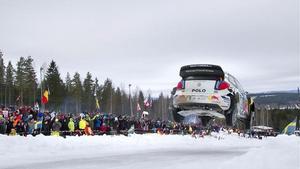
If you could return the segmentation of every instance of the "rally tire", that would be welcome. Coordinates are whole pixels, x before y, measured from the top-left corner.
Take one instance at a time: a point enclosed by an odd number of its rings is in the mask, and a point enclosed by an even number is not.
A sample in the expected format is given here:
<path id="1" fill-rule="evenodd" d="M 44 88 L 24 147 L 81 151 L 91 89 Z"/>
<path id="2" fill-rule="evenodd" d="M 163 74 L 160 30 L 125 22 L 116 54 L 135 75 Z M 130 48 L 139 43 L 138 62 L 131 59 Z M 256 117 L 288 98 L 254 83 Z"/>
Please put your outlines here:
<path id="1" fill-rule="evenodd" d="M 226 124 L 227 126 L 236 127 L 237 125 L 238 120 L 237 116 L 238 112 L 238 108 L 239 98 L 238 94 L 234 94 L 236 95 L 230 95 L 231 99 L 231 103 L 230 107 L 228 111 L 227 110 L 225 114 L 226 120 Z"/>
<path id="2" fill-rule="evenodd" d="M 184 120 L 184 117 L 177 113 L 182 110 L 177 108 L 172 108 L 172 115 L 175 122 L 180 123 Z"/>

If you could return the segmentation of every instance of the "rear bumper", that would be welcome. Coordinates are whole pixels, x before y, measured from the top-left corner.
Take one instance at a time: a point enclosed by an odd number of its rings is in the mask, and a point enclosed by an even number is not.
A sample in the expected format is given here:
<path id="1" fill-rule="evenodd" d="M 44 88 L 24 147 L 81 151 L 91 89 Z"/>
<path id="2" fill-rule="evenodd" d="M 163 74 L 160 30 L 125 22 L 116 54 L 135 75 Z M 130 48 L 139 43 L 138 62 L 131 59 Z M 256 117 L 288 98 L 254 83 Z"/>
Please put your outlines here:
<path id="1" fill-rule="evenodd" d="M 177 94 L 179 95 L 174 95 L 173 102 L 174 107 L 183 109 L 187 110 L 191 109 L 195 109 L 208 110 L 220 112 L 228 110 L 230 107 L 230 97 L 228 96 L 222 96 L 217 94 L 207 95 L 191 95 Z"/>

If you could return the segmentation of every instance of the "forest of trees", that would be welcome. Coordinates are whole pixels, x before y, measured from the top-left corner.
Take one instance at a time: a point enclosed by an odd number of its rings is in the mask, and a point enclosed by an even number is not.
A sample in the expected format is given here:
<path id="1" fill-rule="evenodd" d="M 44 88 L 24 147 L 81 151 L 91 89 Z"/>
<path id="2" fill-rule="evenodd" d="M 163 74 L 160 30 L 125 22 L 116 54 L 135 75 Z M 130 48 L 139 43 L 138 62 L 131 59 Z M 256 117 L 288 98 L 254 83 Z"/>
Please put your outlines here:
<path id="1" fill-rule="evenodd" d="M 139 117 L 143 111 L 148 111 L 151 118 L 158 119 L 167 120 L 171 118 L 169 111 L 169 106 L 170 100 L 169 96 L 165 96 L 161 93 L 158 98 L 152 98 L 150 94 L 146 95 L 140 89 L 132 90 L 131 95 L 123 89 L 114 85 L 111 79 L 107 78 L 103 84 L 99 84 L 97 77 L 93 77 L 92 72 L 87 72 L 83 77 L 76 71 L 73 76 L 68 72 L 65 79 L 62 78 L 57 64 L 53 59 L 46 68 L 37 71 L 34 68 L 34 60 L 31 56 L 25 57 L 20 57 L 15 67 L 10 60 L 5 65 L 3 53 L 0 50 L 0 104 L 4 106 L 32 106 L 32 108 L 37 101 L 41 107 L 41 95 L 44 91 L 44 89 L 49 89 L 49 101 L 45 106 L 45 110 L 70 113 L 76 113 L 98 111 L 108 113 L 113 113 L 119 115 L 131 115 L 131 108 L 134 116 Z M 144 105 L 144 100 L 149 100 L 152 105 L 148 107 Z M 38 82 L 40 72 L 44 72 L 42 79 L 42 83 Z M 98 99 L 100 107 L 101 108 L 97 109 L 96 102 L 96 98 Z M 140 110 L 137 109 L 139 103 Z"/>

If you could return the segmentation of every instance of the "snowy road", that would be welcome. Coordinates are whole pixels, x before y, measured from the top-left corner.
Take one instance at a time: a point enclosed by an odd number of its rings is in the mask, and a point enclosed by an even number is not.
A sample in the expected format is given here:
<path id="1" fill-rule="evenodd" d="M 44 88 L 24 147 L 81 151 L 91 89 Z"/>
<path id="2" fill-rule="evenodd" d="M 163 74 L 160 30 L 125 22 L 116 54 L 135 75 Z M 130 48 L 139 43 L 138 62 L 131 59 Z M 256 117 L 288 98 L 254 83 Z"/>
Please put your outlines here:
<path id="1" fill-rule="evenodd" d="M 223 168 L 233 169 L 242 167 L 263 169 L 269 168 L 288 169 L 300 169 L 300 138 L 287 136 L 276 138 L 267 138 L 263 140 L 240 138 L 236 136 L 222 136 L 224 139 L 219 140 L 215 138 L 211 137 L 196 139 L 186 136 L 137 135 L 130 137 L 118 136 L 112 137 L 108 136 L 100 137 L 70 137 L 66 139 L 40 136 L 35 138 L 31 137 L 27 138 L 19 137 L 0 137 L 0 143 L 6 143 L 0 146 L 0 151 L 4 152 L 0 158 L 0 169 L 16 169 L 20 168 L 25 169 L 87 169 L 107 169 L 151 169 L 155 168 L 164 169 L 181 169 L 202 168 L 200 169 Z"/>
<path id="2" fill-rule="evenodd" d="M 212 150 L 208 151 L 198 150 L 183 150 L 159 150 L 146 152 L 142 152 L 131 154 L 113 155 L 93 157 L 89 157 L 76 159 L 61 160 L 49 162 L 31 164 L 23 165 L 18 165 L 6 168 L 9 169 L 16 169 L 20 168 L 25 169 L 39 169 L 41 168 L 54 169 L 77 168 L 108 168 L 113 169 L 136 168 L 150 169 L 157 168 L 173 168 L 173 169 L 186 167 L 189 166 L 198 166 L 202 168 L 213 168 L 217 166 L 216 161 L 220 164 L 228 160 L 241 155 L 247 152 L 247 149 L 241 150 Z"/>

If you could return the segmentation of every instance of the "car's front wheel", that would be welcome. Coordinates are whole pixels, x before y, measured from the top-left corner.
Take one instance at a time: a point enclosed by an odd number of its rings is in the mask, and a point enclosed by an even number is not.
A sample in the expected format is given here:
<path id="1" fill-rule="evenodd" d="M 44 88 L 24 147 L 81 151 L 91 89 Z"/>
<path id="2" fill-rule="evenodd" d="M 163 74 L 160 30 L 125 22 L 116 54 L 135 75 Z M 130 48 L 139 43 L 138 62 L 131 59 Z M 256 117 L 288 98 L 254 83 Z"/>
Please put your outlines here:
<path id="1" fill-rule="evenodd" d="M 209 116 L 201 116 L 200 119 L 201 117 L 202 126 L 207 127 L 213 118 Z"/>
<path id="2" fill-rule="evenodd" d="M 225 112 L 226 121 L 226 125 L 229 126 L 235 127 L 233 126 L 235 126 L 237 121 L 238 107 L 238 103 L 239 99 L 238 94 L 234 94 L 236 95 L 230 95 L 231 100 L 231 104 L 229 110 Z"/>

